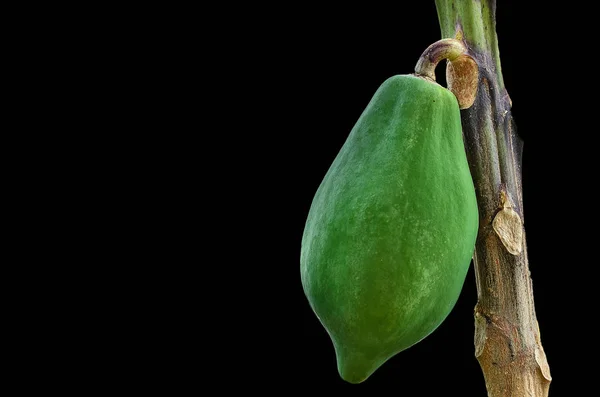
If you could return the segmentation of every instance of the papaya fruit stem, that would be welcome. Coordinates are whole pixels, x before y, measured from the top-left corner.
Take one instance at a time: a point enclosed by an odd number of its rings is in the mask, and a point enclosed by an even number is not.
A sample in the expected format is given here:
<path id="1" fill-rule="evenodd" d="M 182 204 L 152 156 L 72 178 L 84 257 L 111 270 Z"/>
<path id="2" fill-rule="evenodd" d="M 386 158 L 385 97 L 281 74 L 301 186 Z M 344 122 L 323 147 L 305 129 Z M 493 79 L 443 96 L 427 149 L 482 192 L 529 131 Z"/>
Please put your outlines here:
<path id="1" fill-rule="evenodd" d="M 524 220 L 521 169 L 522 142 L 516 131 L 515 123 L 511 113 L 512 104 L 503 81 L 496 28 L 496 0 L 435 0 L 442 38 L 451 39 L 460 38 L 478 67 L 477 94 L 471 107 L 460 111 L 466 153 L 477 196 L 480 223 L 473 260 L 477 290 L 477 303 L 475 309 L 475 355 L 483 372 L 488 397 L 513 397 L 518 396 L 547 397 L 552 378 L 546 355 L 542 346 L 535 308 L 531 275 L 529 268 Z M 449 62 L 447 69 L 456 66 Z"/>
<path id="2" fill-rule="evenodd" d="M 467 48 L 463 42 L 457 38 L 462 37 L 458 35 L 454 38 L 450 38 L 442 39 L 430 45 L 423 53 L 419 59 L 415 67 L 415 75 L 428 79 L 435 82 L 436 81 L 435 70 L 439 62 L 444 59 L 448 60 L 447 77 L 448 89 L 456 96 L 460 109 L 465 109 L 470 107 L 474 102 L 477 90 L 478 72 L 478 67 L 476 62 L 467 53 Z"/>
<path id="3" fill-rule="evenodd" d="M 435 73 L 435 69 L 440 61 L 444 59 L 451 61 L 462 55 L 466 52 L 466 48 L 462 41 L 452 38 L 448 38 L 437 41 L 426 48 L 419 59 L 415 67 L 415 73 L 416 75 L 428 78 L 434 81 L 436 80 Z"/>

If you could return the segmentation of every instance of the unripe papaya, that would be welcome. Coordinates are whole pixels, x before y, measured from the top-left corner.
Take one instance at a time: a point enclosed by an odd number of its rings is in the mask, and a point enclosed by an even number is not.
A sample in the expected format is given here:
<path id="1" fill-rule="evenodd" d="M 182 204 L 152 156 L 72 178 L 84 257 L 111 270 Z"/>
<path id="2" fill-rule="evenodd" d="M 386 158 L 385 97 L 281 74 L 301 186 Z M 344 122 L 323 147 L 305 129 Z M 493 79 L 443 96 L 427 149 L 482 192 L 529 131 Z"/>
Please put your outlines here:
<path id="1" fill-rule="evenodd" d="M 302 239 L 300 260 L 302 285 L 309 304 L 328 333 L 335 349 L 339 375 L 349 383 L 361 383 L 390 358 L 425 338 L 441 324 L 455 305 L 463 285 L 471 261 L 478 229 L 478 211 L 474 187 L 468 165 L 463 141 L 459 108 L 456 98 L 449 90 L 430 80 L 414 75 L 396 75 L 383 82 L 351 131 L 315 193 L 307 218 Z"/>

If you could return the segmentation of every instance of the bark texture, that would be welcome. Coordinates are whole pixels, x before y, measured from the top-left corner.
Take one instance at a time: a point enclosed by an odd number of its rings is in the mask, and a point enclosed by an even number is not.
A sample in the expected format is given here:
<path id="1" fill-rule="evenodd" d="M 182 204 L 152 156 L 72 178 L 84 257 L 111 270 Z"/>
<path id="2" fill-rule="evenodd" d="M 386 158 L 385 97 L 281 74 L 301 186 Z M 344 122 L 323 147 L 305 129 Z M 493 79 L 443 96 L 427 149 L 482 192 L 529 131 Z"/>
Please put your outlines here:
<path id="1" fill-rule="evenodd" d="M 475 250 L 474 261 L 478 295 L 478 302 L 475 308 L 475 354 L 482 368 L 489 397 L 544 397 L 548 395 L 551 377 L 536 318 L 532 285 L 528 263 L 521 183 L 521 162 L 522 142 L 516 133 L 511 111 L 511 101 L 503 83 L 496 31 L 496 0 L 435 0 L 443 38 L 458 38 L 464 41 L 470 55 L 479 65 L 478 91 L 473 106 L 461 111 L 466 150 L 477 195 L 480 217 L 480 226 Z"/>

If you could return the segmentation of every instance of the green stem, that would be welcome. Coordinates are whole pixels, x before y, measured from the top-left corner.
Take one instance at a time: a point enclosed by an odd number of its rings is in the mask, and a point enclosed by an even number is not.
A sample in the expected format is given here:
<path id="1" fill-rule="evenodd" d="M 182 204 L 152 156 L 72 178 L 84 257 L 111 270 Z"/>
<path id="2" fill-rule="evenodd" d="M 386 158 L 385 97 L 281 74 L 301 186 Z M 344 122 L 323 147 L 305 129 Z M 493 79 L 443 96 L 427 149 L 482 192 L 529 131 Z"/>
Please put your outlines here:
<path id="1" fill-rule="evenodd" d="M 435 0 L 443 38 L 455 38 L 464 41 L 468 54 L 476 61 L 479 71 L 477 93 L 473 106 L 461 111 L 461 116 L 466 150 L 476 191 L 480 215 L 480 223 L 474 258 L 478 300 L 475 310 L 475 354 L 482 368 L 489 397 L 513 397 L 518 396 L 547 397 L 551 380 L 550 371 L 541 341 L 534 305 L 532 282 L 530 276 L 525 235 L 521 181 L 521 153 L 522 143 L 515 132 L 515 125 L 511 112 L 511 102 L 504 85 L 502 75 L 496 30 L 496 0 Z"/>

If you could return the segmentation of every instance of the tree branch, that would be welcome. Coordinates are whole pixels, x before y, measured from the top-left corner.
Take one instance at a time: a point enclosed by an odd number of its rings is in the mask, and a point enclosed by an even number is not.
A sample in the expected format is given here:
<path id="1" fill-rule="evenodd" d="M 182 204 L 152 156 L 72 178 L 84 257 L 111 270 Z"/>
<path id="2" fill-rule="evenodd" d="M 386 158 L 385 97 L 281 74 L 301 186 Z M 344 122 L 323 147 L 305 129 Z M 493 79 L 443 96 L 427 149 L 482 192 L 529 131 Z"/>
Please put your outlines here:
<path id="1" fill-rule="evenodd" d="M 435 0 L 443 38 L 456 38 L 464 41 L 468 53 L 479 65 L 479 78 L 477 95 L 471 107 L 461 111 L 466 150 L 476 190 L 480 215 L 480 224 L 474 258 L 478 297 L 475 313 L 475 353 L 484 374 L 488 395 L 492 397 L 547 396 L 551 379 L 548 363 L 542 346 L 535 312 L 532 285 L 528 263 L 525 234 L 521 182 L 521 154 L 522 144 L 515 132 L 515 125 L 511 113 L 511 102 L 503 83 L 496 31 L 496 0 Z"/>

